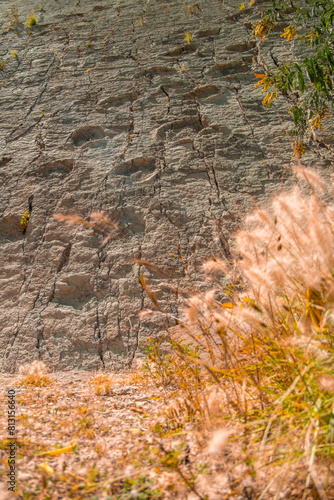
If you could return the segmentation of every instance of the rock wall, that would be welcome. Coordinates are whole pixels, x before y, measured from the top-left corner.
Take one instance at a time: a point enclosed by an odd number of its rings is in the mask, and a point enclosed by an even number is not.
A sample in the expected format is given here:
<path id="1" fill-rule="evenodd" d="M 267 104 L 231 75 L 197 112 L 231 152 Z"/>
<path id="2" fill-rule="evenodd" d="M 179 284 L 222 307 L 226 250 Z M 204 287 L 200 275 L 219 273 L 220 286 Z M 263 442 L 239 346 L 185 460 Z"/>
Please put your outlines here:
<path id="1" fill-rule="evenodd" d="M 257 62 L 279 49 L 269 41 L 261 46 L 251 38 L 251 25 L 259 14 L 255 7 L 239 10 L 240 0 L 165 1 L 159 0 L 46 0 L 39 11 L 39 2 L 17 1 L 19 20 L 15 15 L 14 3 L 1 0 L 1 60 L 6 64 L 0 73 L 1 91 L 0 178 L 1 326 L 0 349 L 3 371 L 15 371 L 21 363 L 41 358 L 55 370 L 115 368 L 129 364 L 139 349 L 138 342 L 154 330 L 154 323 L 140 322 L 137 313 L 149 303 L 138 278 L 143 270 L 132 259 L 141 258 L 165 266 L 182 276 L 180 260 L 168 255 L 181 253 L 189 263 L 195 282 L 199 282 L 198 265 L 205 257 L 219 251 L 226 252 L 229 235 L 256 200 L 263 200 L 280 188 L 283 177 L 288 179 L 292 148 L 283 134 L 278 111 L 285 120 L 287 114 L 285 102 L 266 111 L 261 104 L 261 94 L 254 87 Z M 53 213 L 76 214 L 87 218 L 92 211 L 101 211 L 120 222 L 121 239 L 111 239 L 101 248 L 103 236 L 77 226 L 70 228 L 53 217 Z M 177 313 L 178 303 L 158 274 L 145 271 L 153 289 Z M 310 149 L 306 160 L 325 168 L 331 164 L 322 154 L 320 159 Z M 25 235 L 20 230 L 20 219 L 30 205 L 31 216 Z M 33 7 L 38 23 L 28 28 L 24 24 Z M 218 227 L 222 232 L 222 237 L 212 237 Z M 281 51 L 275 57 L 285 57 Z"/>

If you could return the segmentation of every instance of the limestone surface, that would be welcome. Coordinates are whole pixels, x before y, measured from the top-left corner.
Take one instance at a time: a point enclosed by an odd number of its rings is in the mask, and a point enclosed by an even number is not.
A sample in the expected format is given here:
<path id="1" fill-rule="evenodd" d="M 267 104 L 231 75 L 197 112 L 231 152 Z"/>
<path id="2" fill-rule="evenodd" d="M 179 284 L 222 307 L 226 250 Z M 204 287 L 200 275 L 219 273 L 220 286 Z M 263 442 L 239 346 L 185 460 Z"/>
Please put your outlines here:
<path id="1" fill-rule="evenodd" d="M 254 6 L 239 10 L 240 0 L 121 0 L 45 0 L 40 11 L 39 2 L 16 1 L 0 0 L 1 31 L 0 59 L 1 105 L 0 136 L 0 250 L 1 254 L 0 337 L 1 371 L 13 372 L 23 363 L 39 357 L 55 370 L 117 368 L 130 364 L 140 351 L 140 342 L 159 328 L 160 322 L 140 320 L 137 313 L 151 304 L 138 277 L 144 273 L 158 298 L 176 316 L 180 311 L 176 295 L 160 275 L 135 263 L 133 259 L 143 259 L 168 269 L 181 280 L 185 273 L 179 254 L 187 264 L 195 285 L 200 285 L 200 263 L 207 257 L 220 252 L 227 256 L 230 236 L 254 204 L 265 200 L 291 178 L 292 152 L 281 123 L 289 123 L 288 104 L 283 100 L 266 110 L 261 103 L 263 96 L 254 86 L 261 61 L 269 65 L 287 56 L 280 44 L 267 40 L 260 46 L 252 37 L 252 25 L 268 2 L 256 1 Z M 119 235 L 102 244 L 105 235 L 80 226 L 71 227 L 54 218 L 53 214 L 78 215 L 86 219 L 97 210 L 119 224 Z M 307 163 L 329 172 L 331 164 L 329 150 L 310 147 L 305 156 Z M 31 214 L 24 234 L 20 227 L 21 217 L 30 208 Z M 333 139 L 329 121 L 323 135 L 329 145 Z M 32 13 L 38 23 L 28 26 L 27 20 Z"/>

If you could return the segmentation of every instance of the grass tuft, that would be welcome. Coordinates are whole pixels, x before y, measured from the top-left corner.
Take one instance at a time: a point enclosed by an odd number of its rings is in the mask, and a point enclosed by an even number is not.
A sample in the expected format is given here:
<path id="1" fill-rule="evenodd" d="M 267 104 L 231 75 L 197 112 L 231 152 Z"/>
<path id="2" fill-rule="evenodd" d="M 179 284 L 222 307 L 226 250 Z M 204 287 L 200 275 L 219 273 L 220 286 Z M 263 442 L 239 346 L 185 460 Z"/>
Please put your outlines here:
<path id="1" fill-rule="evenodd" d="M 19 380 L 19 385 L 33 385 L 37 387 L 41 387 L 46 386 L 52 384 L 52 380 L 48 374 L 48 369 L 44 363 L 40 361 L 36 360 L 29 364 L 20 366 L 19 371 L 20 375 Z"/>
<path id="2" fill-rule="evenodd" d="M 113 375 L 105 373 L 97 373 L 93 378 L 89 380 L 88 384 L 93 387 L 94 393 L 97 395 L 103 395 L 103 396 L 112 394 L 112 389 L 114 382 L 114 380 Z"/>
<path id="3" fill-rule="evenodd" d="M 34 13 L 32 13 L 27 17 L 26 24 L 25 22 L 26 27 L 32 27 L 38 24 L 38 21 Z"/>
<path id="4" fill-rule="evenodd" d="M 232 260 L 220 255 L 202 266 L 213 289 L 205 292 L 188 293 L 184 300 L 183 316 L 179 318 L 178 334 L 166 328 L 170 349 L 166 355 L 161 348 L 163 336 L 147 344 L 148 360 L 146 367 L 158 387 L 174 387 L 173 401 L 166 414 L 168 430 L 186 429 L 189 422 L 204 435 L 216 431 L 208 445 L 209 452 L 216 452 L 230 440 L 242 444 L 243 453 L 251 458 L 253 474 L 261 485 L 264 475 L 270 471 L 275 475 L 270 487 L 278 486 L 274 493 L 292 480 L 287 471 L 297 471 L 306 489 L 312 484 L 321 499 L 333 480 L 331 470 L 333 458 L 334 422 L 334 204 L 323 200 L 325 184 L 315 171 L 298 166 L 294 171 L 307 185 L 308 195 L 297 186 L 289 192 L 276 196 L 268 209 L 258 209 L 247 218 L 242 229 L 234 236 Z M 161 315 L 161 309 L 154 307 L 157 315 Z M 182 286 L 185 291 L 187 282 L 183 279 Z"/>

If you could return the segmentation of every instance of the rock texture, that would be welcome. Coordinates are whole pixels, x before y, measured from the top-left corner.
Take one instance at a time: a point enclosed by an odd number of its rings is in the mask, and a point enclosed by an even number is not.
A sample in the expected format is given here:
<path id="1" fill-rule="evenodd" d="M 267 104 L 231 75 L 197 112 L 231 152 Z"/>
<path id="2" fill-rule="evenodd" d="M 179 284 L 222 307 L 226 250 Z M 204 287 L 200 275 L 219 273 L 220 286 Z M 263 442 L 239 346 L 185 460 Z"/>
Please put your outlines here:
<path id="1" fill-rule="evenodd" d="M 1 0 L 1 57 L 6 63 L 0 74 L 1 90 L 0 179 L 1 325 L 0 348 L 3 371 L 15 371 L 21 363 L 41 358 L 55 370 L 113 368 L 130 363 L 138 350 L 138 341 L 147 336 L 158 325 L 140 322 L 137 313 L 149 303 L 138 278 L 143 269 L 132 261 L 140 257 L 182 273 L 181 262 L 168 254 L 181 251 L 196 279 L 199 262 L 214 251 L 229 252 L 225 242 L 255 201 L 263 200 L 280 188 L 282 180 L 290 176 L 291 148 L 283 133 L 278 111 L 284 120 L 288 116 L 285 102 L 266 111 L 261 104 L 262 96 L 254 86 L 257 63 L 265 59 L 272 65 L 270 54 L 282 59 L 285 55 L 269 41 L 260 47 L 251 37 L 251 25 L 260 13 L 256 8 L 238 9 L 240 1 L 206 0 L 194 2 L 151 0 L 76 0 L 47 0 L 40 12 L 38 4 L 17 0 L 19 24 L 15 24 L 14 4 Z M 101 248 L 103 236 L 77 226 L 70 228 L 53 217 L 53 213 L 76 214 L 87 218 L 92 211 L 101 211 L 118 220 L 122 232 L 121 239 L 112 239 Z M 177 312 L 177 302 L 157 273 L 145 272 L 162 301 L 169 301 L 172 311 Z M 330 166 L 327 150 L 316 154 L 309 149 L 305 158 L 323 168 Z M 31 216 L 25 235 L 20 232 L 20 219 L 30 204 Z M 29 28 L 23 25 L 34 6 L 38 24 Z M 217 227 L 222 229 L 222 238 L 212 237 Z M 185 32 L 191 33 L 191 40 L 186 41 Z"/>

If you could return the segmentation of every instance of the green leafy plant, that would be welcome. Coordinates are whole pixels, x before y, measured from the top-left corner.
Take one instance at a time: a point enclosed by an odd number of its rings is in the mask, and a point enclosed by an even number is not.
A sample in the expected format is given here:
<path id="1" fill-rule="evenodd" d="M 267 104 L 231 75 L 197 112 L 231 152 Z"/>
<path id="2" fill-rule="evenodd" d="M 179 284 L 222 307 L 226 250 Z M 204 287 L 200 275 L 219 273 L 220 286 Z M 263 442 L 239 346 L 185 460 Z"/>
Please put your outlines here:
<path id="1" fill-rule="evenodd" d="M 307 46 L 306 55 L 302 55 L 290 61 L 282 62 L 277 62 L 275 69 L 266 68 L 266 74 L 257 74 L 259 81 L 255 86 L 262 86 L 262 92 L 267 92 L 262 104 L 269 107 L 276 98 L 281 95 L 288 99 L 294 126 L 291 132 L 295 142 L 295 154 L 298 158 L 304 153 L 303 142 L 308 133 L 322 128 L 323 121 L 327 119 L 330 111 L 333 106 L 333 78 L 334 62 L 333 51 L 334 45 L 333 34 L 334 12 L 334 2 L 326 0 L 303 0 L 297 4 L 286 0 L 271 0 L 272 5 L 253 26 L 253 32 L 254 38 L 260 38 L 261 43 L 283 21 L 290 23 L 284 29 L 280 37 L 288 43 L 296 41 Z"/>
<path id="2" fill-rule="evenodd" d="M 134 498 L 141 500 L 158 499 L 163 498 L 161 490 L 154 488 L 153 482 L 147 476 L 141 475 L 137 477 L 125 479 L 122 489 L 124 492 L 117 494 L 116 498 L 119 500 L 130 500 Z"/>

